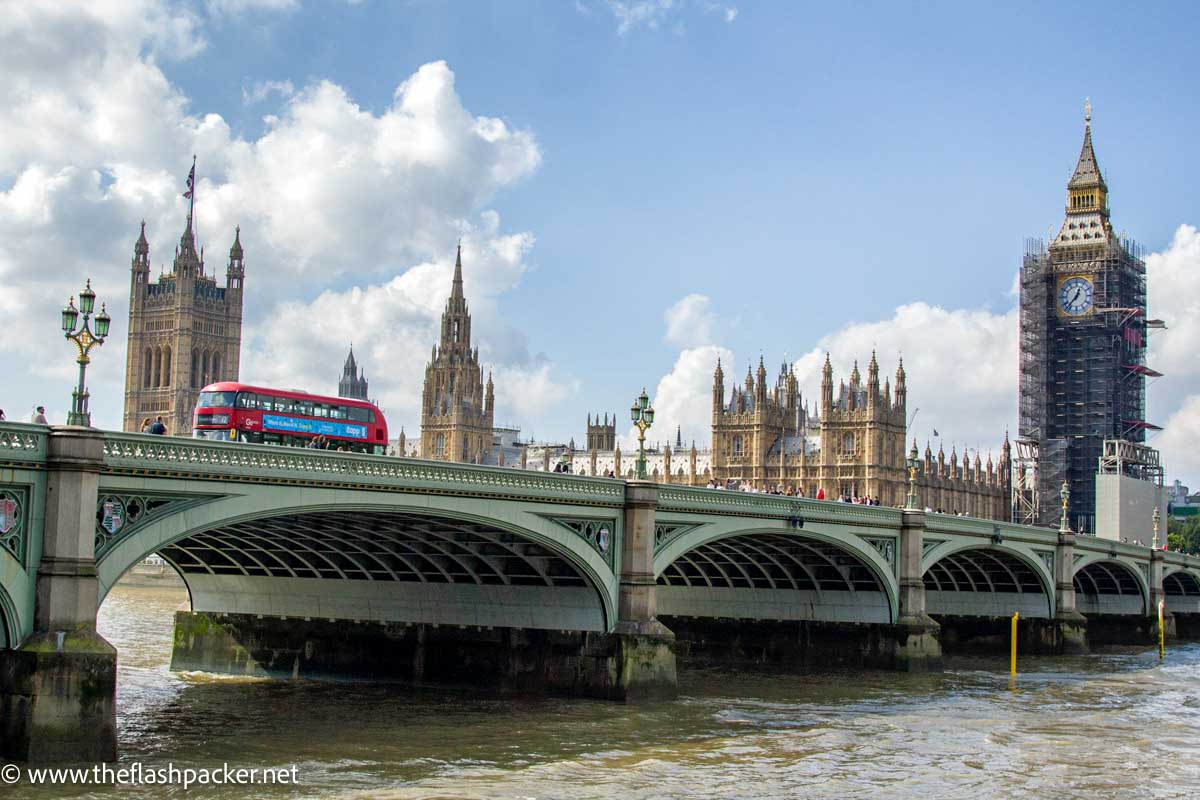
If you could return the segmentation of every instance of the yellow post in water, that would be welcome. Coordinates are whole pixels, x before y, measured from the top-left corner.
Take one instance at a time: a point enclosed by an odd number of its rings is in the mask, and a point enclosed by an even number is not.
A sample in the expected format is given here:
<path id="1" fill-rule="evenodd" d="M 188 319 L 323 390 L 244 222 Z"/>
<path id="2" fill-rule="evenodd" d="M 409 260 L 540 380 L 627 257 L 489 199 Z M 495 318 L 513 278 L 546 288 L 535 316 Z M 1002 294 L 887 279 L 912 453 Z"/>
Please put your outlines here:
<path id="1" fill-rule="evenodd" d="M 1164 659 L 1165 653 L 1164 611 L 1164 601 L 1160 599 L 1158 603 L 1158 619 L 1159 641 L 1159 649 L 1160 661 Z"/>
<path id="2" fill-rule="evenodd" d="M 1014 612 L 1011 622 L 1011 643 L 1010 666 L 1010 674 L 1014 677 L 1017 673 L 1016 665 L 1017 653 L 1017 630 L 1018 626 L 1019 612 Z"/>

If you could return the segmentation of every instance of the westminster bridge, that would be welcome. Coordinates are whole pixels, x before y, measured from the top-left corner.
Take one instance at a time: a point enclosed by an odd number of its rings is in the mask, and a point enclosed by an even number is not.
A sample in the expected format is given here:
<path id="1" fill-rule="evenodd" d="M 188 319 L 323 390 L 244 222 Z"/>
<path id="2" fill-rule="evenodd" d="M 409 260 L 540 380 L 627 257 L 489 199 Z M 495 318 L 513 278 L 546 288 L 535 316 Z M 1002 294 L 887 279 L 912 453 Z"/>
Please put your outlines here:
<path id="1" fill-rule="evenodd" d="M 675 696 L 677 660 L 770 662 L 783 666 L 842 664 L 908 670 L 940 670 L 943 648 L 1007 645 L 1009 617 L 1019 611 L 1022 648 L 1036 652 L 1078 652 L 1099 641 L 1149 642 L 1157 633 L 1157 607 L 1164 601 L 1167 634 L 1194 629 L 1200 617 L 1200 558 L 1022 525 L 888 508 L 430 461 L 0 422 L 0 755 L 31 760 L 102 760 L 115 758 L 115 650 L 94 630 L 97 609 L 123 572 L 154 552 L 171 564 L 187 585 L 190 609 L 177 612 L 172 668 L 290 676 L 327 674 L 563 692 L 626 701 Z"/>

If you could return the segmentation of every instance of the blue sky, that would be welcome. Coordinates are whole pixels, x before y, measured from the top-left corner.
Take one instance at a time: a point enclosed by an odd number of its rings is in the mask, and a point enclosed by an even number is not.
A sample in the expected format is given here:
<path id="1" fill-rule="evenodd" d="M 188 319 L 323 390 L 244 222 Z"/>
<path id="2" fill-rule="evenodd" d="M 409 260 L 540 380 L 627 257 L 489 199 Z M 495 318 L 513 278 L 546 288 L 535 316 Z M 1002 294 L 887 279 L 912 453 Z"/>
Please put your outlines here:
<path id="1" fill-rule="evenodd" d="M 0 149 L 0 191 L 17 234 L 49 236 L 65 255 L 85 248 L 120 299 L 137 218 L 147 217 L 158 264 L 183 225 L 166 179 L 183 180 L 189 153 L 201 150 L 198 226 L 223 253 L 233 222 L 241 222 L 248 253 L 247 367 L 291 365 L 314 391 L 333 388 L 347 340 L 293 362 L 278 330 L 316 313 L 352 315 L 350 293 L 396 282 L 407 317 L 362 316 L 367 331 L 324 326 L 331 338 L 360 338 L 368 374 L 395 425 L 417 426 L 416 394 L 458 229 L 466 234 L 468 297 L 479 310 L 474 332 L 502 377 L 498 415 L 543 438 L 580 438 L 587 411 L 622 410 L 643 384 L 664 393 L 664 422 L 703 442 L 713 357 L 724 352 L 738 374 L 762 353 L 774 371 L 786 355 L 807 377 L 816 351 L 829 347 L 840 370 L 877 347 L 886 372 L 900 350 L 915 363 L 927 338 L 931 355 L 910 379 L 910 404 L 921 407 L 920 437 L 938 427 L 950 444 L 988 450 L 1016 423 L 1011 291 L 1024 240 L 1061 223 L 1065 184 L 1079 150 L 1084 96 L 1093 99 L 1096 153 L 1110 183 L 1114 223 L 1165 259 L 1178 316 L 1196 311 L 1178 298 L 1190 288 L 1192 240 L 1178 229 L 1197 224 L 1195 5 L 1013 4 L 859 4 L 656 2 L 357 3 L 220 0 L 193 6 L 140 0 L 140 21 L 85 5 L 72 14 L 50 5 L 0 23 L 0 40 L 30 45 L 5 57 L 12 114 L 44 92 L 86 104 L 127 104 L 162 127 L 141 150 L 118 155 L 102 135 Z M 504 122 L 508 150 L 488 155 L 467 144 L 458 170 L 453 143 L 433 175 L 406 171 L 393 187 L 331 189 L 338 148 L 270 154 L 284 128 L 304 141 L 306 120 L 323 113 L 315 86 L 334 87 L 355 112 L 379 120 L 396 104 L 397 86 L 442 61 L 453 85 L 437 106 Z M 65 410 L 70 371 L 29 366 L 33 344 L 0 344 L 0 364 L 18 376 L 3 402 L 24 414 L 51 374 Z M 147 74 L 113 90 L 88 85 L 87 69 L 35 70 L 45 52 L 71 45 Z M 1151 412 L 1161 422 L 1183 412 L 1200 379 L 1178 371 L 1150 389 Z M 98 171 L 101 190 L 72 204 L 50 191 L 16 191 L 35 168 L 73 184 Z M 0 251 L 0 277 L 17 285 L 40 248 L 11 245 Z M 322 172 L 322 195 L 304 206 L 277 177 Z M 1181 472 L 1200 481 L 1200 460 L 1184 457 L 1200 425 L 1187 413 L 1179 418 Z M 98 414 L 116 422 L 121 369 L 100 369 L 97 380 L 117 394 Z M 320 243 L 299 241 L 288 224 L 330 231 Z M 698 294 L 672 336 L 668 310 Z M 102 34 L 82 36 L 78 16 L 90 17 Z M 83 274 L 58 265 L 65 288 Z M 151 106 L 156 99 L 179 106 L 167 115 Z"/>

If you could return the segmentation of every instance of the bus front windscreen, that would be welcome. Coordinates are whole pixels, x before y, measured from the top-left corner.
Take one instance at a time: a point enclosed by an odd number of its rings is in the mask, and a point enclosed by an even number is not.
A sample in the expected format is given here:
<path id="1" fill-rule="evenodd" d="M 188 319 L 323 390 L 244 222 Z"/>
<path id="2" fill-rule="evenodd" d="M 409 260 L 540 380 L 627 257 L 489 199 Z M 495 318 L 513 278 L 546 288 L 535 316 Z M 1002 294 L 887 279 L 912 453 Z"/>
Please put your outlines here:
<path id="1" fill-rule="evenodd" d="M 230 391 L 226 392 L 218 391 L 210 391 L 206 392 L 201 392 L 197 404 L 197 408 L 230 408 L 234 406 L 236 393 Z"/>

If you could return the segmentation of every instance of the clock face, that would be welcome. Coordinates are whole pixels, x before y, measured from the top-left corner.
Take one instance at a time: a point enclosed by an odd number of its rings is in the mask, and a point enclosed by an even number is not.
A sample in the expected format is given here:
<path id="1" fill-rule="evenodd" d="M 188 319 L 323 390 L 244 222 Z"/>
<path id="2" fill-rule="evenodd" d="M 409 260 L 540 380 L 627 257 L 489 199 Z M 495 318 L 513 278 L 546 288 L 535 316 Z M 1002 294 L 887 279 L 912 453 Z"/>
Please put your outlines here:
<path id="1" fill-rule="evenodd" d="M 1060 309 L 1068 315 L 1077 316 L 1085 314 L 1091 310 L 1093 306 L 1094 286 L 1088 278 L 1076 276 L 1065 280 L 1060 287 L 1058 301 Z"/>

